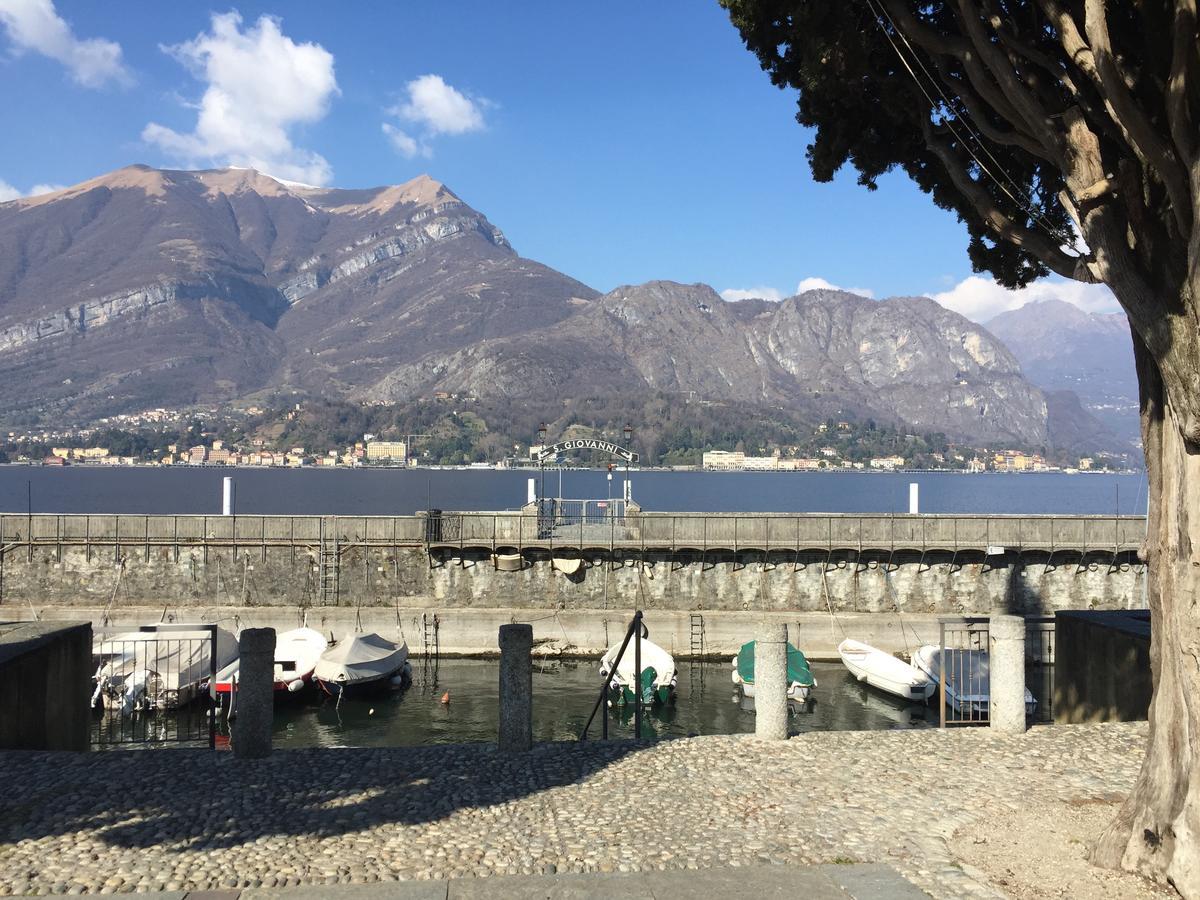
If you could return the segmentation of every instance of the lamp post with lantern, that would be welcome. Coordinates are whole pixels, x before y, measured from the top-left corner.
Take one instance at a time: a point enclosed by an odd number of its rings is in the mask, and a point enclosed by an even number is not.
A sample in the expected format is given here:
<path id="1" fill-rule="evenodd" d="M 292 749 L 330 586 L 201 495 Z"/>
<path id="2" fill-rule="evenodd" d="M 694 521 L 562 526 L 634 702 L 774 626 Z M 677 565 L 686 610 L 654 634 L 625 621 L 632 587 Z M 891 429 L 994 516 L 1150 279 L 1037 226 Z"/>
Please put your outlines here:
<path id="1" fill-rule="evenodd" d="M 543 537 L 543 514 L 545 499 L 544 476 L 544 454 L 547 431 L 547 423 L 541 422 L 537 430 L 538 443 L 539 483 L 537 514 L 537 529 L 539 538 Z"/>
<path id="2" fill-rule="evenodd" d="M 630 460 L 626 457 L 625 464 L 625 479 L 623 489 L 623 507 L 627 507 L 628 502 L 631 498 L 629 486 L 629 466 Z M 626 450 L 630 450 L 631 441 L 633 430 L 631 424 L 626 423 L 622 430 Z"/>

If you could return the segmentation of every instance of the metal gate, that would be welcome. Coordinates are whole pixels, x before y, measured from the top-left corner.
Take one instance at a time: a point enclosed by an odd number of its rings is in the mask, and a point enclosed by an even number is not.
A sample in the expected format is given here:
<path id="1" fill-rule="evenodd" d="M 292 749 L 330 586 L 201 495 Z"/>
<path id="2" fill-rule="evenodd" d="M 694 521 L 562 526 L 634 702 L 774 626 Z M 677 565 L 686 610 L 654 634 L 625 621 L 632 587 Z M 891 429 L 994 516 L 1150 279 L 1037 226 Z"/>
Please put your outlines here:
<path id="1" fill-rule="evenodd" d="M 990 679 L 987 664 L 990 647 L 990 619 L 986 617 L 941 617 L 939 621 L 940 666 L 943 671 L 934 703 L 939 706 L 941 728 L 950 725 L 985 725 L 990 723 Z M 1054 618 L 1045 616 L 1026 616 L 1025 665 L 1025 683 L 1034 703 L 1030 711 L 1033 722 L 1053 722 L 1054 655 L 1055 647 Z"/>
<path id="2" fill-rule="evenodd" d="M 216 722 L 210 688 L 215 682 L 219 658 L 217 625 L 162 624 L 130 628 L 118 626 L 95 628 L 93 650 L 93 710 L 92 745 L 99 749 L 136 746 L 197 745 L 216 748 Z"/>

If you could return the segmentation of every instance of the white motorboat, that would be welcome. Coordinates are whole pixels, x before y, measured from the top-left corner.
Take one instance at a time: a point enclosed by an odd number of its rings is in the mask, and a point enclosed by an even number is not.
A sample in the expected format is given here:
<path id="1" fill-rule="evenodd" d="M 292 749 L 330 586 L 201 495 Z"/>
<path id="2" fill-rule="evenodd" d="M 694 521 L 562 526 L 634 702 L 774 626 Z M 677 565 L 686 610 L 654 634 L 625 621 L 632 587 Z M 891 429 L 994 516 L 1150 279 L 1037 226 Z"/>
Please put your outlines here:
<path id="1" fill-rule="evenodd" d="M 922 701 L 927 700 L 935 690 L 936 684 L 928 674 L 898 658 L 868 644 L 847 638 L 839 644 L 838 651 L 845 667 L 861 682 L 904 699 Z"/>
<path id="2" fill-rule="evenodd" d="M 328 641 L 321 633 L 311 628 L 302 627 L 281 633 L 277 636 L 273 671 L 274 689 L 278 692 L 297 692 L 303 689 L 310 681 L 318 661 L 328 647 Z M 218 672 L 212 688 L 212 696 L 231 693 L 236 687 L 240 670 L 240 660 L 235 660 Z"/>
<path id="3" fill-rule="evenodd" d="M 127 713 L 145 709 L 169 709 L 187 704 L 207 690 L 212 672 L 211 632 L 198 628 L 161 630 L 146 628 L 103 637 L 94 646 L 97 666 L 93 679 L 95 684 L 92 702 Z M 233 635 L 224 628 L 216 628 L 216 667 L 221 670 L 236 658 L 237 646 Z"/>
<path id="4" fill-rule="evenodd" d="M 672 656 L 664 649 L 644 637 L 641 641 L 641 677 L 635 676 L 635 640 L 630 640 L 615 672 L 612 665 L 620 649 L 619 644 L 610 647 L 601 659 L 600 674 L 610 679 L 610 692 L 613 704 L 634 703 L 636 698 L 635 687 L 640 685 L 643 704 L 666 703 L 673 698 L 677 681 L 676 667 Z"/>
<path id="5" fill-rule="evenodd" d="M 339 694 L 344 690 L 383 686 L 404 682 L 412 675 L 408 659 L 409 651 L 406 643 L 395 643 L 376 633 L 354 635 L 332 645 L 322 653 L 315 667 L 313 678 L 328 693 Z"/>
<path id="6" fill-rule="evenodd" d="M 945 668 L 947 675 L 945 690 L 947 702 L 955 711 L 972 718 L 987 716 L 990 703 L 990 656 L 987 650 L 945 648 Z M 940 684 L 942 673 L 942 649 L 935 645 L 923 645 L 913 654 L 913 664 L 927 674 L 936 686 Z M 1026 715 L 1032 715 L 1036 708 L 1036 701 L 1030 690 L 1025 688 Z"/>

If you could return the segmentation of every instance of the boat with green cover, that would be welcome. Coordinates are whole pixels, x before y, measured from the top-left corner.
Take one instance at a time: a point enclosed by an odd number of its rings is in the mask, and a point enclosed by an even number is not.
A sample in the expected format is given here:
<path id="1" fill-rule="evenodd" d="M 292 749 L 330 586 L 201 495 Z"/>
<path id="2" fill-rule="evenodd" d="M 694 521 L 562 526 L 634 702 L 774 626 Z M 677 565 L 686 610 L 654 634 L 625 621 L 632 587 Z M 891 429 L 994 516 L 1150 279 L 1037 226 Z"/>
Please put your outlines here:
<path id="1" fill-rule="evenodd" d="M 800 702 L 807 700 L 816 685 L 816 680 L 811 671 L 807 660 L 802 651 L 787 643 L 787 668 L 788 698 Z M 755 641 L 749 641 L 742 646 L 738 654 L 732 661 L 733 670 L 732 677 L 733 683 L 741 689 L 744 695 L 751 698 L 755 696 L 754 678 L 755 656 Z"/>
<path id="2" fill-rule="evenodd" d="M 613 663 L 619 651 L 619 645 L 615 645 L 608 650 L 601 660 L 601 675 L 610 679 L 610 702 L 615 706 L 634 703 L 637 697 L 636 689 L 641 695 L 643 705 L 663 704 L 671 702 L 674 698 L 677 676 L 673 658 L 667 651 L 645 638 L 641 642 L 641 673 L 634 674 L 636 649 L 632 641 L 627 646 L 618 666 L 614 669 Z"/>

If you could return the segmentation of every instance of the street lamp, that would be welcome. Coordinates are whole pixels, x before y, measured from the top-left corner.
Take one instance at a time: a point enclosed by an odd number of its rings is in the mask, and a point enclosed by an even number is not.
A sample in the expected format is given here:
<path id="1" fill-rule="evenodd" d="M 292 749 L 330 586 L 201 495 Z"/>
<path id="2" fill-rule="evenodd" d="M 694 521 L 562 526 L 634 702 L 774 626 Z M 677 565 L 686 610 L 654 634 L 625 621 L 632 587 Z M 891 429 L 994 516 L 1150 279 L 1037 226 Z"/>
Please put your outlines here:
<path id="1" fill-rule="evenodd" d="M 539 445 L 538 457 L 539 467 L 539 490 L 537 511 L 538 537 L 541 537 L 545 492 L 544 483 L 544 458 L 545 442 L 547 434 L 547 423 L 541 422 L 537 430 L 537 434 Z"/>
<path id="2" fill-rule="evenodd" d="M 629 488 L 629 464 L 630 460 L 626 456 L 625 463 L 625 480 L 623 488 L 623 498 L 626 502 L 630 499 Z M 625 443 L 625 449 L 629 451 L 633 429 L 630 423 L 626 423 L 622 430 Z"/>

